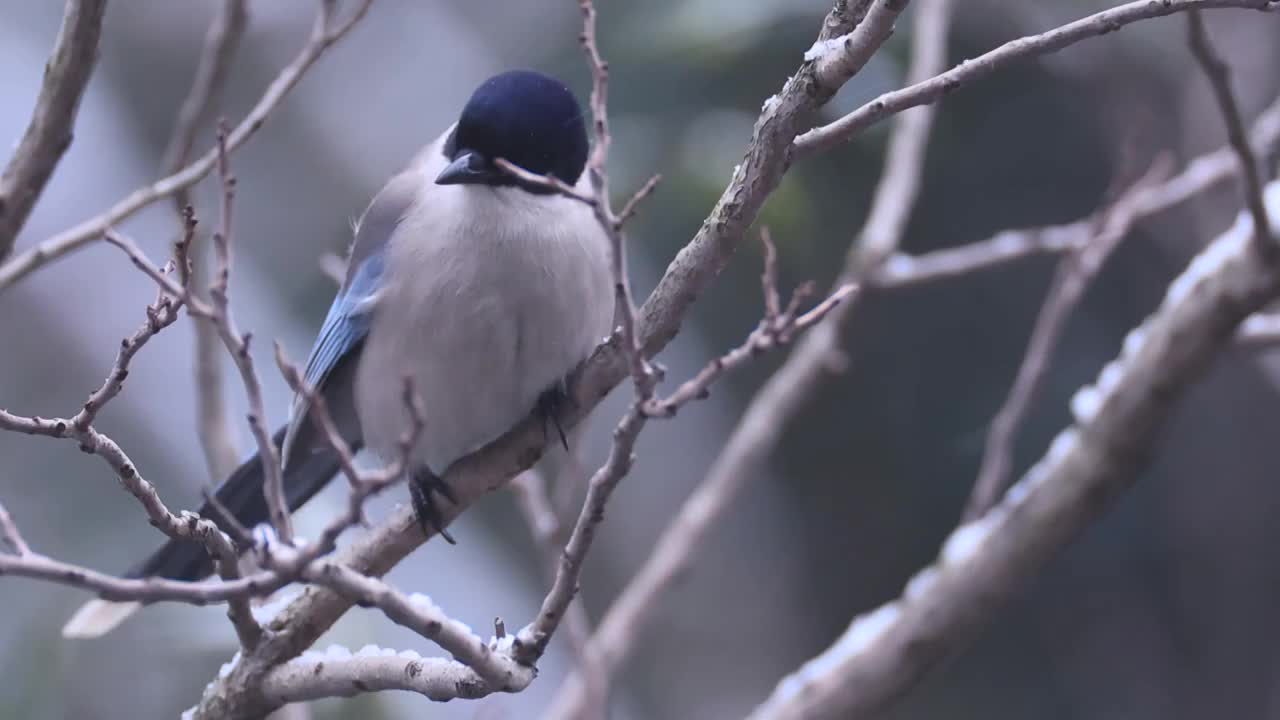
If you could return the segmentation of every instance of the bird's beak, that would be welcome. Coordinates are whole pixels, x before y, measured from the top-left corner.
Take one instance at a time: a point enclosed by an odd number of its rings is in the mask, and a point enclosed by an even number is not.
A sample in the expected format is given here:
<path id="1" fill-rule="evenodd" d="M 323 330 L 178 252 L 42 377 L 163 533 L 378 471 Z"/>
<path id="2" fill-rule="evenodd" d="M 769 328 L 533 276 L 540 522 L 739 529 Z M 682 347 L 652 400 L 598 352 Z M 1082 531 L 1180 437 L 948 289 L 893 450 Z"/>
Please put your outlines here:
<path id="1" fill-rule="evenodd" d="M 463 151 L 445 168 L 435 180 L 436 184 L 444 185 L 463 184 L 491 184 L 505 177 L 501 170 L 495 167 L 482 155 L 473 151 Z"/>

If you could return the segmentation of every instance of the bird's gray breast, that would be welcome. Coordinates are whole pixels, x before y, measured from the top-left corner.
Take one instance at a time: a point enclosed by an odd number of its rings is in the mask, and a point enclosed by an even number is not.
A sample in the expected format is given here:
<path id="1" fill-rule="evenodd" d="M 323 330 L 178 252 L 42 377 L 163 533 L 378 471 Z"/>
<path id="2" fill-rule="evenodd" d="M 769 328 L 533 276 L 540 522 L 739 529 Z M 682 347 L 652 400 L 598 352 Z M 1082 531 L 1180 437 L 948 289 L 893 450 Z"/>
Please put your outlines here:
<path id="1" fill-rule="evenodd" d="M 410 376 L 424 410 L 426 425 L 414 458 L 440 473 L 453 461 L 499 436 L 531 411 L 541 393 L 573 369 L 607 331 L 611 313 L 605 251 L 594 236 L 580 237 L 560 223 L 531 221 L 496 227 L 482 218 L 458 225 L 441 234 L 438 221 L 431 234 L 407 220 L 391 245 L 387 287 L 378 301 L 357 377 L 357 406 L 367 445 L 385 459 L 394 458 L 408 423 L 403 403 L 403 378 Z"/>

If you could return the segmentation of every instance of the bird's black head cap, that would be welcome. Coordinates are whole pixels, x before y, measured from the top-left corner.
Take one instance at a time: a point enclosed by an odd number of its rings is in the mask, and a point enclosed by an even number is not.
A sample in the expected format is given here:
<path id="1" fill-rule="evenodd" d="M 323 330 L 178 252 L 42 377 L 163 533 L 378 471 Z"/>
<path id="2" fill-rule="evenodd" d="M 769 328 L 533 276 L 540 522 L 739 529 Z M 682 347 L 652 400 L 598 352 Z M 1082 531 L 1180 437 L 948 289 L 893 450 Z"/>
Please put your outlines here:
<path id="1" fill-rule="evenodd" d="M 570 185 L 575 184 L 584 169 L 588 152 L 587 135 L 581 108 L 571 91 L 558 80 L 534 71 L 514 70 L 491 77 L 478 87 L 464 107 L 454 131 L 445 144 L 444 153 L 450 164 L 435 182 L 442 184 L 517 185 L 517 180 L 494 165 L 494 160 L 502 158 L 532 173 L 553 176 Z M 536 192 L 547 192 L 541 188 L 524 185 L 526 189 Z"/>

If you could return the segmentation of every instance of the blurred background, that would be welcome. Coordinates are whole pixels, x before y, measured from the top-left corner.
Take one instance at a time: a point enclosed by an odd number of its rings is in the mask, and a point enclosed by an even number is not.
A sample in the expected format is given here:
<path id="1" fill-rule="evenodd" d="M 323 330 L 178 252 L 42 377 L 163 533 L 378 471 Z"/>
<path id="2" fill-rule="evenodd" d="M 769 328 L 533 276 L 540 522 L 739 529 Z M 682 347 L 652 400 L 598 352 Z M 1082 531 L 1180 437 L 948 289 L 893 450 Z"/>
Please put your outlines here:
<path id="1" fill-rule="evenodd" d="M 787 431 L 787 439 L 698 557 L 616 680 L 612 718 L 734 718 L 760 703 L 783 674 L 825 647 L 853 616 L 895 596 L 956 522 L 978 466 L 988 421 L 1004 398 L 1054 266 L 1043 259 L 879 297 L 862 309 L 850 338 L 851 370 Z M 1022 592 L 979 640 L 936 672 L 890 715 L 895 718 L 1280 718 L 1280 571 L 1271 552 L 1280 542 L 1276 374 L 1265 353 L 1231 353 L 1181 408 L 1141 483 Z M 241 326 L 255 333 L 258 367 L 272 368 L 268 338 L 279 338 L 296 360 L 304 357 L 334 290 L 317 260 L 346 247 L 350 224 L 387 177 L 448 124 L 476 83 L 504 67 L 529 66 L 564 77 L 585 99 L 590 81 L 576 42 L 580 19 L 574 2 L 383 2 L 319 64 L 232 163 L 239 180 L 233 301 Z M 913 253 L 977 241 L 1001 229 L 1072 221 L 1095 211 L 1114 181 L 1135 178 L 1161 150 L 1182 160 L 1224 144 L 1220 115 L 1186 49 L 1182 17 L 1148 22 L 1006 70 L 949 96 L 940 108 L 921 198 L 903 243 Z M 601 2 L 601 47 L 612 65 L 613 187 L 623 194 L 657 171 L 666 178 L 630 229 L 637 293 L 646 292 L 712 206 L 744 149 L 762 101 L 781 87 L 815 37 L 826 0 Z M 70 643 L 57 632 L 84 592 L 7 577 L 0 584 L 0 718 L 171 718 L 193 703 L 236 645 L 222 609 L 156 605 L 105 639 Z M 19 251 L 100 211 L 155 176 L 215 4 L 115 0 L 109 5 L 99 64 L 79 115 L 75 141 L 18 242 Z M 102 380 L 121 338 L 137 328 L 154 287 L 116 250 L 97 244 L 42 271 L 0 297 L 0 406 L 22 414 L 69 415 Z M 1116 352 L 1125 331 L 1155 307 L 1168 281 L 1203 242 L 1226 226 L 1239 205 L 1230 187 L 1145 223 L 1114 258 L 1073 319 L 1017 452 L 1024 468 L 1067 420 L 1067 398 Z M 36 551 L 110 572 L 123 571 L 162 539 L 103 463 L 63 442 L 0 433 L 0 495 Z M 782 359 L 774 355 L 723 381 L 712 398 L 646 430 L 635 471 L 617 492 L 582 586 L 588 610 L 597 619 L 714 457 L 753 390 Z M 458 547 L 430 543 L 391 574 L 397 586 L 430 594 L 451 614 L 487 635 L 494 615 L 517 627 L 533 615 L 545 587 L 538 556 L 509 492 L 487 498 L 454 526 Z M 191 326 L 185 318 L 153 341 L 136 360 L 127 389 L 99 418 L 174 508 L 192 508 L 209 480 L 195 432 Z M 761 215 L 779 243 L 785 285 L 831 281 L 862 219 L 880 168 L 887 125 L 830 154 L 796 166 Z M 25 126 L 60 18 L 61 3 L 0 0 L 0 159 L 6 159 Z M 676 380 L 745 336 L 760 316 L 758 244 L 749 241 L 661 358 Z M 400 692 L 313 704 L 314 717 L 528 718 L 543 710 L 569 666 L 562 637 L 524 694 L 440 705 Z M 251 18 L 221 111 L 236 122 L 307 38 L 315 2 L 250 2 Z M 958 1 L 949 52 L 953 62 L 1113 4 L 1089 0 Z M 1280 93 L 1280 16 L 1225 10 L 1207 15 L 1249 118 Z M 895 36 L 825 112 L 829 119 L 900 83 L 911 32 L 910 10 Z M 437 651 L 371 611 L 353 610 L 322 642 Z M 177 223 L 163 202 L 122 226 L 156 258 L 165 257 Z M 623 397 L 616 395 L 597 413 L 583 452 L 590 466 L 600 462 Z M 300 513 L 301 533 L 315 529 L 344 498 L 339 483 Z M 273 371 L 264 373 L 272 425 L 286 420 L 288 391 Z M 217 197 L 208 181 L 197 191 L 198 215 L 212 225 Z M 242 418 L 244 392 L 230 377 L 226 399 Z M 252 447 L 246 427 L 236 425 L 241 449 Z M 196 151 L 213 142 L 206 127 Z"/>

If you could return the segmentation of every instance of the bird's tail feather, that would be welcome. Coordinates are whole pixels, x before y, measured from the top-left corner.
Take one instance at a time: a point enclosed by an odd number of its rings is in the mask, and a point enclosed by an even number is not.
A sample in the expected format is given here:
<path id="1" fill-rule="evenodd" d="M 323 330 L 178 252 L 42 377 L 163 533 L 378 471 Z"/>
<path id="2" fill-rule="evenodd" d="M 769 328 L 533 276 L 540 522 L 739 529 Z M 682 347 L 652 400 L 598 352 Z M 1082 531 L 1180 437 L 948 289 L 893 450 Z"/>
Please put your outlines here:
<path id="1" fill-rule="evenodd" d="M 71 639 L 85 639 L 98 637 L 110 631 L 142 607 L 140 602 L 114 602 L 95 598 L 82 605 L 62 628 L 62 636 Z"/>

